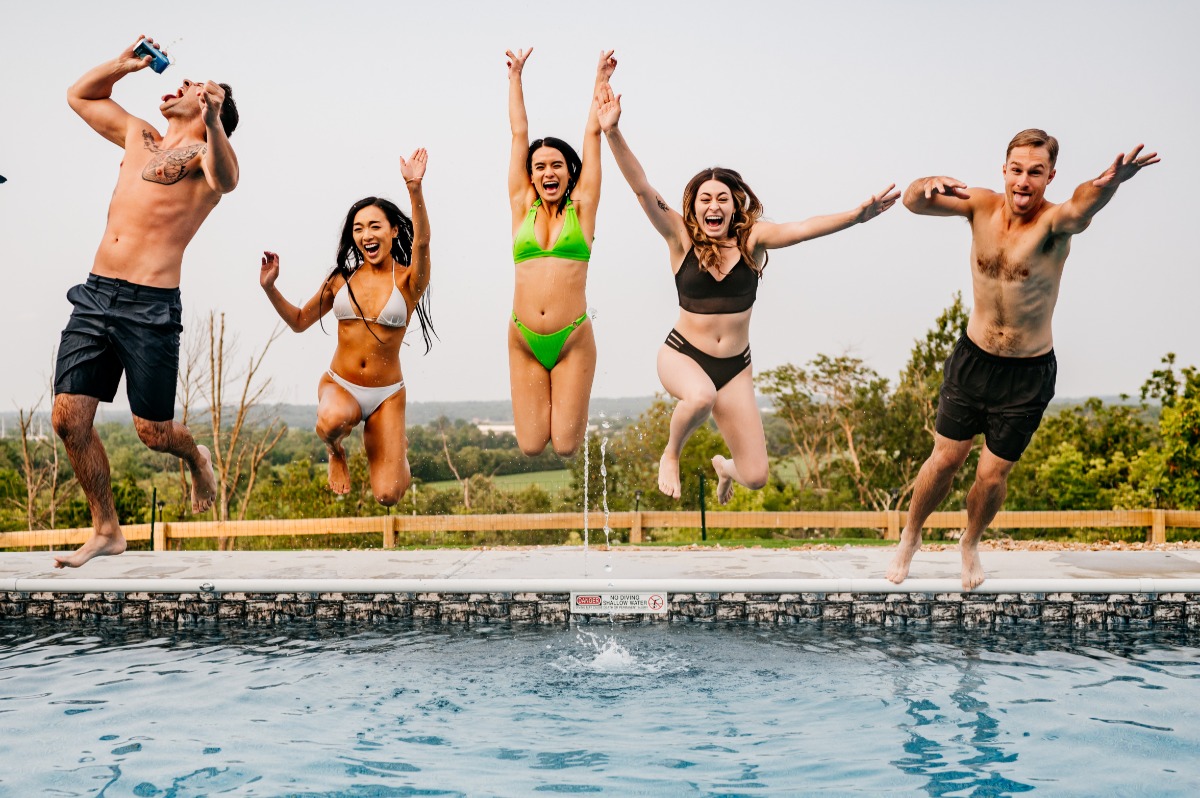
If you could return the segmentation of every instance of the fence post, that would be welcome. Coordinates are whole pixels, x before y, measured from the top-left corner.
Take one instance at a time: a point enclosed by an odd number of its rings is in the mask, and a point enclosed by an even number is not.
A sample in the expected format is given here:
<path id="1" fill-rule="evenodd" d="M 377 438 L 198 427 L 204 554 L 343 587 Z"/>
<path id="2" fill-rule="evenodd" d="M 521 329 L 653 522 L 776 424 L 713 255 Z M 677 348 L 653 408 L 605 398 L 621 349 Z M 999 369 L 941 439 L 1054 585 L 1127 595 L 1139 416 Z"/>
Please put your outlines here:
<path id="1" fill-rule="evenodd" d="M 885 535 L 885 540 L 900 540 L 901 535 L 900 518 L 900 510 L 887 510 L 887 527 Z"/>
<path id="2" fill-rule="evenodd" d="M 169 522 L 161 522 L 156 526 L 152 526 L 152 551 L 167 551 L 167 546 L 166 542 L 168 530 Z"/>
<path id="3" fill-rule="evenodd" d="M 642 524 L 642 514 L 640 510 L 635 510 L 633 514 L 633 519 L 630 531 L 630 544 L 643 543 Z"/>
<path id="4" fill-rule="evenodd" d="M 1166 525 L 1165 521 L 1166 511 L 1162 509 L 1156 509 L 1152 511 L 1152 518 L 1153 522 L 1149 540 L 1150 544 L 1166 544 Z"/>
<path id="5" fill-rule="evenodd" d="M 383 539 L 382 543 L 384 549 L 391 549 L 395 547 L 396 543 L 397 522 L 398 520 L 397 516 L 391 515 L 389 509 L 389 515 L 385 517 L 386 523 L 383 530 Z"/>

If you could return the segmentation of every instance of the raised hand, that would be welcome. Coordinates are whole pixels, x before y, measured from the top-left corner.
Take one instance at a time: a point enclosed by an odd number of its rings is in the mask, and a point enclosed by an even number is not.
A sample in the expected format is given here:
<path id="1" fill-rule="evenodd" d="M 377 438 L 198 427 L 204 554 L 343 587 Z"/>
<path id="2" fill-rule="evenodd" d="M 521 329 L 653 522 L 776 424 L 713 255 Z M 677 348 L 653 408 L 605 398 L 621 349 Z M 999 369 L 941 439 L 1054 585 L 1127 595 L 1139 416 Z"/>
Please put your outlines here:
<path id="1" fill-rule="evenodd" d="M 967 188 L 966 184 L 953 178 L 941 176 L 927 178 L 924 188 L 924 197 L 928 199 L 932 198 L 933 194 L 938 193 L 962 199 L 970 199 L 970 194 L 964 190 Z"/>
<path id="2" fill-rule="evenodd" d="M 607 82 L 615 70 L 618 61 L 613 57 L 615 50 L 601 51 L 600 58 L 597 69 L 597 82 Z"/>
<path id="3" fill-rule="evenodd" d="M 534 49 L 531 47 L 526 50 L 518 49 L 515 54 L 511 49 L 506 51 L 508 69 L 510 78 L 521 76 L 525 64 Z"/>
<path id="4" fill-rule="evenodd" d="M 1112 165 L 1098 178 L 1092 182 L 1093 186 L 1101 188 L 1113 188 L 1137 174 L 1141 168 L 1160 162 L 1156 152 L 1145 155 L 1140 155 L 1144 145 L 1139 144 L 1127 154 L 1122 153 L 1117 155 Z"/>
<path id="5" fill-rule="evenodd" d="M 204 84 L 196 84 L 196 95 L 198 99 L 200 110 L 206 126 L 214 126 L 218 124 L 220 112 L 225 98 L 225 91 L 219 84 L 207 80 Z"/>
<path id="6" fill-rule="evenodd" d="M 425 148 L 419 148 L 412 153 L 407 161 L 402 155 L 400 159 L 401 173 L 406 183 L 421 181 L 426 169 L 428 157 L 427 152 Z"/>
<path id="7" fill-rule="evenodd" d="M 265 289 L 272 287 L 275 283 L 279 275 L 280 269 L 280 263 L 278 254 L 268 251 L 264 251 L 261 263 L 260 276 L 260 286 Z"/>
<path id="8" fill-rule="evenodd" d="M 872 196 L 859 206 L 855 219 L 856 223 L 862 223 L 874 218 L 892 207 L 902 194 L 896 188 L 895 184 L 891 184 L 881 192 Z"/>
<path id="9" fill-rule="evenodd" d="M 118 57 L 118 61 L 127 72 L 134 72 L 139 71 L 149 66 L 153 60 L 153 57 L 149 55 L 141 56 L 135 55 L 133 51 L 136 47 L 138 43 L 144 39 L 166 56 L 167 52 L 159 47 L 153 39 L 143 36 L 139 36 L 135 41 L 126 48 Z"/>
<path id="10" fill-rule="evenodd" d="M 620 99 L 621 95 L 615 94 L 609 84 L 605 82 L 598 88 L 595 100 L 597 111 L 597 117 L 602 131 L 609 132 L 617 127 L 621 113 Z"/>

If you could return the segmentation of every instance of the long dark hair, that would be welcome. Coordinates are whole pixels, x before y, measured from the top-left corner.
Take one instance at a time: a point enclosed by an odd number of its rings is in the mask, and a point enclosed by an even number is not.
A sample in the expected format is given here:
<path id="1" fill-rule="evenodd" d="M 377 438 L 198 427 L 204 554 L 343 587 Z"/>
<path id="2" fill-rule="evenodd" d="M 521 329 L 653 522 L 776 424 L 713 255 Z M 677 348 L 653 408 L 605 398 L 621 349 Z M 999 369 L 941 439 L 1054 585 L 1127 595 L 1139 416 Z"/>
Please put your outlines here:
<path id="1" fill-rule="evenodd" d="M 527 175 L 532 179 L 532 161 L 535 151 L 543 146 L 558 150 L 563 156 L 568 169 L 568 180 L 564 197 L 569 198 L 572 190 L 576 184 L 582 167 L 582 160 L 575 150 L 563 140 L 553 137 L 544 137 L 536 140 L 530 144 L 527 155 L 526 164 Z M 559 204 L 557 214 L 561 214 L 566 203 Z"/>
<path id="2" fill-rule="evenodd" d="M 398 230 L 398 236 L 392 239 L 391 254 L 394 261 L 406 267 L 411 264 L 413 235 L 413 221 L 391 201 L 376 197 L 367 197 L 353 204 L 347 214 L 341 231 L 334 268 L 327 277 L 322 290 L 330 285 L 333 277 L 340 275 L 343 279 L 350 298 L 361 319 L 373 336 L 380 340 L 371 328 L 349 282 L 351 276 L 362 266 L 364 259 L 354 242 L 353 235 L 354 220 L 358 212 L 367 207 L 374 206 L 382 211 L 390 224 Z M 427 286 L 421 298 L 415 305 L 415 312 L 419 320 L 427 354 L 432 344 L 431 334 L 436 335 L 431 319 L 430 286 Z"/>

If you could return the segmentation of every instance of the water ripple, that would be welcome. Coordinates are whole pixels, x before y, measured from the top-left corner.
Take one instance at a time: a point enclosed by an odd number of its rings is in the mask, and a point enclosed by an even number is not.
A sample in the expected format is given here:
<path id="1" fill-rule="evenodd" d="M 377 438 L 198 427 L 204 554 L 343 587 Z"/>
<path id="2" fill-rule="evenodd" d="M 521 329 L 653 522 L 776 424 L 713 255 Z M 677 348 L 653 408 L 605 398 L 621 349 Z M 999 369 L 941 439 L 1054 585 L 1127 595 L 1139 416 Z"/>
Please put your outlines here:
<path id="1" fill-rule="evenodd" d="M 752 795 L 801 793 L 1000 796 L 1033 791 L 1076 795 L 1080 784 L 1102 784 L 1109 794 L 1197 794 L 1200 787 L 1200 634 L 1157 631 L 1048 630 L 864 630 L 814 624 L 780 628 L 717 625 L 620 625 L 588 629 L 395 627 L 363 629 L 333 625 L 262 629 L 63 628 L 52 624 L 9 625 L 0 630 L 0 697 L 6 732 L 0 743 L 0 792 L 7 794 L 107 795 L 384 796 L 599 792 L 615 795 Z"/>

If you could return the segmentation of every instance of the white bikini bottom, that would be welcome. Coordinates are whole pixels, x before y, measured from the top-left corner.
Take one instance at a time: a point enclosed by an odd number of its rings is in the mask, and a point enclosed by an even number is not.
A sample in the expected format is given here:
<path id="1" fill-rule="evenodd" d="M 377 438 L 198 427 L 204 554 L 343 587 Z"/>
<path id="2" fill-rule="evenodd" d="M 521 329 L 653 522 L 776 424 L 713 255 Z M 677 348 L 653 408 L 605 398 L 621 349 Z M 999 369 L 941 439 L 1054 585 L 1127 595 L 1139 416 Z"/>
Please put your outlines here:
<path id="1" fill-rule="evenodd" d="M 364 421 L 386 400 L 405 388 L 404 380 L 392 385 L 373 387 L 362 386 L 349 382 L 329 369 L 328 374 L 334 381 L 342 387 L 359 403 Z"/>

